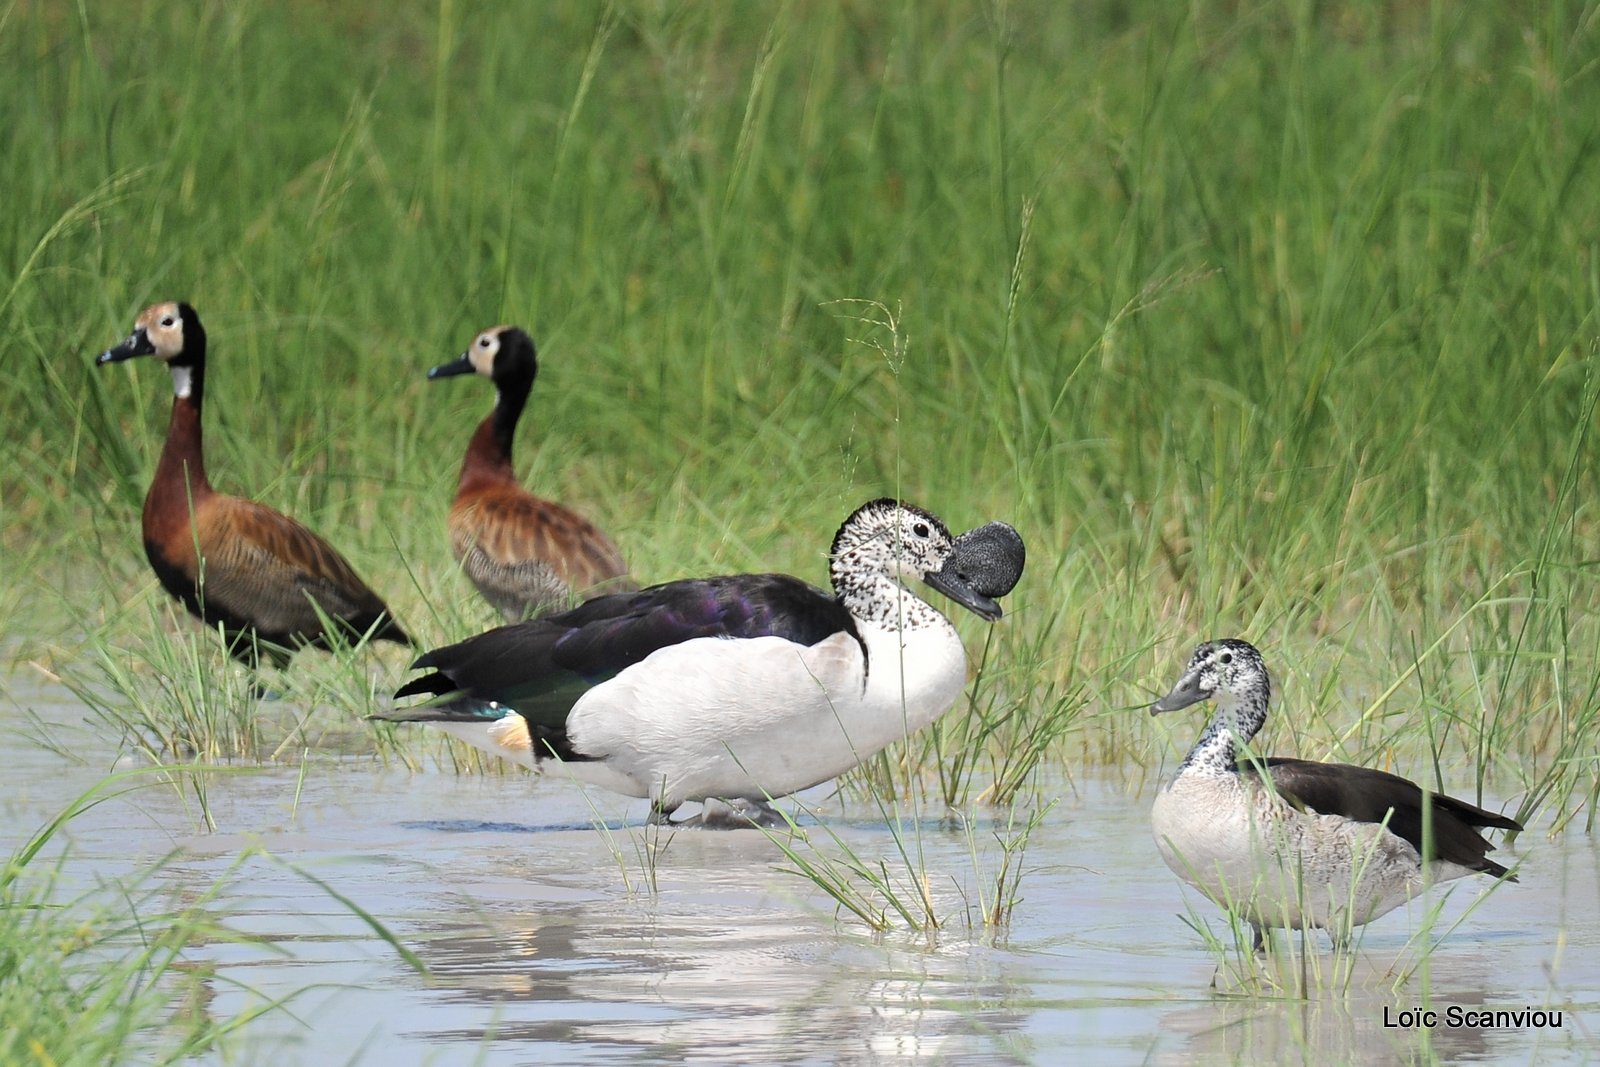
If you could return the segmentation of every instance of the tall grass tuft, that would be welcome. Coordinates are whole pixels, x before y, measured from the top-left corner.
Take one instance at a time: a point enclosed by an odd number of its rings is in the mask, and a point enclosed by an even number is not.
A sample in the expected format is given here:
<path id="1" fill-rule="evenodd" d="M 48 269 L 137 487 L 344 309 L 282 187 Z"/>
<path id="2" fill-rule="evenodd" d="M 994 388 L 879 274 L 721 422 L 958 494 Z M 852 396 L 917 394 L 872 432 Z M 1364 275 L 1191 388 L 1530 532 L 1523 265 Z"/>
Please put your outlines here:
<path id="1" fill-rule="evenodd" d="M 1592 826 L 1600 773 L 1589 737 L 1600 678 L 1595 392 L 1600 116 L 1596 0 L 1517 5 L 958 4 L 700 5 L 489 2 L 406 9 L 357 5 L 22 5 L 0 33 L 0 101 L 9 120 L 0 244 L 0 423 L 12 461 L 0 470 L 0 619 L 20 656 L 48 647 L 60 674 L 96 685 L 101 644 L 197 688 L 210 670 L 169 660 L 142 604 L 159 597 L 137 563 L 137 505 L 161 439 L 168 395 L 151 374 L 88 363 L 153 298 L 191 299 L 212 332 L 207 443 L 213 480 L 300 516 L 339 545 L 425 644 L 456 639 L 490 622 L 450 564 L 442 530 L 454 472 L 483 396 L 429 390 L 421 374 L 488 323 L 521 322 L 539 340 L 543 368 L 522 433 L 524 478 L 540 492 L 579 506 L 613 534 L 644 581 L 738 570 L 786 570 L 820 580 L 829 534 L 860 501 L 891 491 L 930 506 L 957 527 L 1004 517 L 1028 538 L 1033 563 L 967 709 L 857 776 L 863 790 L 904 795 L 913 780 L 949 800 L 1024 796 L 1034 773 L 1101 761 L 1160 763 L 1172 740 L 1134 713 L 1176 650 L 1220 633 L 1250 633 L 1285 669 L 1282 750 L 1423 769 L 1569 827 Z M 892 362 L 861 345 L 851 314 L 893 309 Z"/>

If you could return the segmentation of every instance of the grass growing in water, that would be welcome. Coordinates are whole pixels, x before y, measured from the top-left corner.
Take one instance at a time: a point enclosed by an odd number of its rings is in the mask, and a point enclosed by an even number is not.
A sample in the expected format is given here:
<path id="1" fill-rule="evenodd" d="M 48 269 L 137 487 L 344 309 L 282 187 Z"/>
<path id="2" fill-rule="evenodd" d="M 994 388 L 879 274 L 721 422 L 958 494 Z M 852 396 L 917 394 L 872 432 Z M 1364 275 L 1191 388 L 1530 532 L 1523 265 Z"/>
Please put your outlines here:
<path id="1" fill-rule="evenodd" d="M 236 1015 L 221 1018 L 209 1007 L 219 978 L 207 966 L 194 964 L 193 954 L 207 944 L 248 940 L 218 918 L 220 899 L 230 883 L 226 877 L 203 891 L 185 893 L 183 905 L 173 908 L 157 885 L 161 862 L 134 879 L 86 891 L 64 890 L 62 873 L 69 856 L 46 857 L 70 821 L 98 805 L 158 779 L 190 773 L 181 768 L 150 768 L 108 776 L 74 800 L 7 859 L 0 871 L 0 1062 L 99 1065 L 134 1061 L 158 1064 L 187 1062 L 198 1055 L 223 1049 L 255 1020 L 287 1002 L 260 996 Z M 355 914 L 409 964 L 421 972 L 422 962 L 366 911 L 311 874 L 296 870 Z"/>
<path id="2" fill-rule="evenodd" d="M 422 373 L 492 321 L 527 324 L 545 357 L 522 437 L 525 478 L 539 491 L 580 506 L 615 535 L 644 581 L 755 568 L 820 577 L 828 535 L 857 502 L 890 490 L 931 506 L 958 528 L 1001 516 L 1024 530 L 1034 560 L 972 708 L 854 779 L 864 791 L 902 796 L 913 779 L 952 799 L 1014 795 L 1034 765 L 1156 758 L 1168 742 L 1128 708 L 1153 691 L 1175 650 L 1223 633 L 1253 634 L 1288 673 L 1280 750 L 1380 765 L 1429 759 L 1446 785 L 1526 797 L 1564 826 L 1591 825 L 1600 776 L 1590 737 L 1600 685 L 1593 420 L 1600 107 L 1595 4 L 1386 6 L 1078 5 L 595 6 L 574 1 L 528 8 L 510 1 L 429 11 L 246 3 L 215 8 L 26 5 L 6 18 L 0 77 L 12 147 L 0 163 L 11 225 L 0 229 L 1 420 L 14 461 L 0 473 L 5 628 L 88 686 L 108 642 L 135 664 L 174 661 L 139 610 L 108 634 L 96 621 L 124 602 L 160 599 L 138 561 L 137 506 L 165 425 L 166 384 L 87 364 L 149 299 L 189 297 L 213 334 L 208 443 L 212 475 L 327 532 L 426 644 L 461 637 L 491 620 L 450 564 L 442 532 L 456 464 L 485 397 L 429 390 Z M 837 300 L 892 306 L 907 342 L 896 368 L 852 342 Z"/>
<path id="3" fill-rule="evenodd" d="M 1053 805 L 1033 807 L 1024 812 L 1008 806 L 1004 824 L 988 827 L 988 821 L 977 809 L 946 810 L 934 820 L 942 834 L 960 832 L 966 845 L 971 869 L 970 880 L 936 865 L 927 854 L 925 798 L 918 792 L 905 807 L 878 796 L 868 801 L 892 843 L 893 859 L 867 855 L 826 819 L 817 818 L 815 825 L 803 825 L 787 815 L 788 829 L 763 832 L 785 857 L 778 869 L 811 883 L 845 913 L 876 934 L 898 929 L 920 933 L 931 941 L 958 922 L 968 929 L 1003 934 L 1020 899 L 1027 847 L 1032 834 Z"/>

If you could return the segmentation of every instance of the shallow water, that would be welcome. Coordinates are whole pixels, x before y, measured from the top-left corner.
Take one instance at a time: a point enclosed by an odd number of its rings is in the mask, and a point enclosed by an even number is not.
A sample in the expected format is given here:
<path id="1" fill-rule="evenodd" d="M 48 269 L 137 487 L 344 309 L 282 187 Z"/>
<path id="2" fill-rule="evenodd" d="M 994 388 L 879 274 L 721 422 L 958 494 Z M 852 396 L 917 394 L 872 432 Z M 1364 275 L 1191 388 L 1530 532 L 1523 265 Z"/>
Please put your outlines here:
<path id="1" fill-rule="evenodd" d="M 130 873 L 178 849 L 159 877 L 190 897 L 233 872 L 219 909 L 233 928 L 262 940 L 205 945 L 198 956 L 216 969 L 210 1010 L 225 1018 L 263 998 L 295 994 L 289 1008 L 254 1023 L 243 1046 L 243 1062 L 396 1063 L 880 1062 L 914 1058 L 965 1063 L 1162 1063 L 1361 1062 L 1584 1063 L 1600 1059 L 1600 845 L 1577 832 L 1551 843 L 1536 829 L 1518 842 L 1522 884 L 1501 887 L 1468 914 L 1487 882 L 1456 883 L 1444 900 L 1436 929 L 1455 928 L 1421 974 L 1395 984 L 1417 955 L 1406 943 L 1428 910 L 1417 902 L 1368 926 L 1349 979 L 1326 976 L 1306 998 L 1248 985 L 1226 972 L 1180 916 L 1192 913 L 1222 931 L 1216 908 L 1182 892 L 1157 855 L 1147 829 L 1148 797 L 1113 773 L 1067 785 L 1027 847 L 1021 901 L 1003 938 L 970 927 L 967 916 L 1000 859 L 993 822 L 967 833 L 948 821 L 925 819 L 901 834 L 920 854 L 942 930 L 872 935 L 785 866 L 780 849 L 757 831 L 683 831 L 658 837 L 642 826 L 643 805 L 557 781 L 408 773 L 360 759 L 212 775 L 206 785 L 216 832 L 200 830 L 197 805 L 160 785 L 95 808 L 72 825 L 70 877 Z M 0 846 L 8 850 L 111 767 L 114 753 L 83 730 L 62 731 L 88 760 L 76 765 L 19 737 L 20 702 L 49 720 L 73 718 L 48 690 L 0 705 L 8 772 Z M 858 805 L 843 813 L 824 788 L 805 799 L 855 852 L 903 870 L 888 826 Z M 1449 1027 L 1448 1006 L 1561 1009 L 1561 1029 Z M 419 977 L 353 913 L 285 862 L 312 874 L 375 915 L 426 961 L 431 977 Z M 1425 988 L 1440 1020 L 1436 1029 L 1384 1026 L 1423 1002 Z M 837 856 L 841 847 L 813 827 L 816 849 Z M 1316 963 L 1331 966 L 1326 941 L 1316 941 Z"/>

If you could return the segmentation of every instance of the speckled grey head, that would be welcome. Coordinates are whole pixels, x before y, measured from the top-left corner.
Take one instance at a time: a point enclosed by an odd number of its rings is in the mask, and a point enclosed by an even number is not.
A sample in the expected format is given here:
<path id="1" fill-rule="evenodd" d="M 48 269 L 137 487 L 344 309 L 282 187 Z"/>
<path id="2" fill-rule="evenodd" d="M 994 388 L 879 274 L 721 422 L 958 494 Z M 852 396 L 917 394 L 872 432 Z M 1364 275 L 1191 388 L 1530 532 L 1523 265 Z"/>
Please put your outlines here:
<path id="1" fill-rule="evenodd" d="M 1237 639 L 1221 639 L 1201 644 L 1194 653 L 1182 677 L 1167 694 L 1150 706 L 1152 714 L 1179 710 L 1201 701 L 1213 698 L 1219 691 L 1241 697 L 1250 694 L 1263 693 L 1270 697 L 1271 686 L 1270 677 L 1259 651 L 1248 642 Z"/>
<path id="2" fill-rule="evenodd" d="M 991 598 L 1003 597 L 1015 587 L 1024 570 L 1026 553 L 1024 541 L 1016 530 L 1007 523 L 995 521 L 968 531 L 955 538 L 950 556 L 942 568 L 943 573 L 953 576 L 978 593 Z"/>

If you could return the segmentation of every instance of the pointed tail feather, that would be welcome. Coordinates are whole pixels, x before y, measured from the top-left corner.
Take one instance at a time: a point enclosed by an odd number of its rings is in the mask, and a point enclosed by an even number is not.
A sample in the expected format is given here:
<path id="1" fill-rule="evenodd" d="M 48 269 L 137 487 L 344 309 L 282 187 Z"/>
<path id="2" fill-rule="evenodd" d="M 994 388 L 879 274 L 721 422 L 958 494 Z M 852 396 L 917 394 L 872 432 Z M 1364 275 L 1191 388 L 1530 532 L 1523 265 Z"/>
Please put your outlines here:
<path id="1" fill-rule="evenodd" d="M 1489 811 L 1453 797 L 1437 793 L 1432 793 L 1432 803 L 1440 810 L 1446 811 L 1473 827 L 1495 828 L 1521 832 L 1525 827 L 1512 818 Z"/>
<path id="2" fill-rule="evenodd" d="M 1481 859 L 1479 865 L 1473 869 L 1479 872 L 1490 875 L 1495 878 L 1514 883 L 1520 881 L 1517 877 L 1509 872 L 1508 868 L 1486 857 Z"/>
<path id="3" fill-rule="evenodd" d="M 394 693 L 396 699 L 409 696 L 424 695 L 432 697 L 445 696 L 458 691 L 458 687 L 442 672 L 433 672 L 407 682 Z"/>

